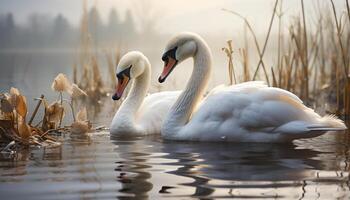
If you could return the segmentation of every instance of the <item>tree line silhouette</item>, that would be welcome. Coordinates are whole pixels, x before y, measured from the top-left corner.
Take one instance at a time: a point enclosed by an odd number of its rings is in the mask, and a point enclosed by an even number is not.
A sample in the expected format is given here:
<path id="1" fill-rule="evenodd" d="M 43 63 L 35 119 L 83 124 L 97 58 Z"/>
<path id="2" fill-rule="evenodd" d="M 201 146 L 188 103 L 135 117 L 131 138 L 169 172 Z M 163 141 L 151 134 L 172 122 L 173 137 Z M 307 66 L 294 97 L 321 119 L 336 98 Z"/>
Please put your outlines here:
<path id="1" fill-rule="evenodd" d="M 0 14 L 0 49 L 17 48 L 71 48 L 76 47 L 79 43 L 79 39 L 81 31 L 81 27 L 72 25 L 64 15 L 60 14 L 54 17 L 49 17 L 46 15 L 34 13 L 27 17 L 26 23 L 22 24 L 17 23 L 14 14 L 10 13 Z M 154 28 L 148 25 L 154 25 L 154 23 L 148 23 L 142 31 L 137 26 L 135 22 L 135 18 L 131 11 L 132 10 L 127 10 L 123 20 L 121 19 L 119 14 L 116 9 L 112 8 L 109 13 L 108 20 L 106 23 L 102 21 L 98 10 L 93 6 L 88 12 L 88 28 L 91 39 L 100 46 L 105 45 L 117 45 L 129 43 L 131 41 L 135 41 L 136 38 L 141 38 L 138 36 L 155 38 Z"/>

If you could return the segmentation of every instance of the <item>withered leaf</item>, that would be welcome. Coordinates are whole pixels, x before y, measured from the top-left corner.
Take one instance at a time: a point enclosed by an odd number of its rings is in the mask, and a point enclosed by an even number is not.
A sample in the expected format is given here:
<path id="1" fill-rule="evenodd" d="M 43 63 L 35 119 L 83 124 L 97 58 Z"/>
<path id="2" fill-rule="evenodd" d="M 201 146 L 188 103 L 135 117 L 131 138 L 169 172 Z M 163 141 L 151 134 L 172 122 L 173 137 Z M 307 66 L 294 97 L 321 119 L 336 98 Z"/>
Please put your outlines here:
<path id="1" fill-rule="evenodd" d="M 4 98 L 3 97 L 0 101 L 0 107 L 1 111 L 5 113 L 9 113 L 13 111 L 13 107 L 9 101 L 8 99 Z"/>
<path id="2" fill-rule="evenodd" d="M 73 122 L 71 126 L 71 132 L 77 134 L 82 134 L 87 133 L 90 129 L 90 127 L 89 122 L 85 121 L 76 121 L 78 122 Z"/>
<path id="3" fill-rule="evenodd" d="M 26 123 L 22 122 L 23 123 L 19 123 L 18 129 L 19 135 L 22 139 L 27 139 L 25 140 L 29 139 L 30 135 L 31 137 L 31 129 Z"/>
<path id="4" fill-rule="evenodd" d="M 22 117 L 25 118 L 27 114 L 27 107 L 26 100 L 25 96 L 21 95 L 19 95 L 18 98 L 17 102 L 18 101 L 16 108 L 16 112 Z"/>
<path id="5" fill-rule="evenodd" d="M 17 107 L 18 103 L 19 103 L 18 100 L 19 102 L 18 98 L 20 94 L 19 90 L 17 88 L 11 87 L 10 91 L 9 98 L 8 98 L 10 102 L 14 108 Z"/>
<path id="6" fill-rule="evenodd" d="M 72 84 L 72 91 L 71 96 L 72 98 L 76 98 L 80 96 L 87 96 L 87 94 L 81 89 L 80 89 L 78 85 L 74 84 Z"/>
<path id="7" fill-rule="evenodd" d="M 61 118 L 62 117 L 63 119 L 64 113 L 64 107 L 58 102 L 56 101 L 54 102 L 50 105 L 47 107 L 46 112 L 46 116 L 48 117 L 49 121 L 51 121 L 58 122 Z"/>

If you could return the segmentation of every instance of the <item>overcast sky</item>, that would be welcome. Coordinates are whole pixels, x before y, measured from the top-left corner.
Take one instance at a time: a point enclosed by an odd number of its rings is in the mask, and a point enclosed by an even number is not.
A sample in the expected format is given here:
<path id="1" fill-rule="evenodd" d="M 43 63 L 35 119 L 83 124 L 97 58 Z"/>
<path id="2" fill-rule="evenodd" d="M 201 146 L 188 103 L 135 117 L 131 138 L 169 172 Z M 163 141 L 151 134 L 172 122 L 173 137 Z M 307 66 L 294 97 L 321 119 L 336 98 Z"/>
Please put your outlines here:
<path id="1" fill-rule="evenodd" d="M 122 17 L 127 9 L 131 9 L 134 15 L 142 16 L 152 14 L 157 23 L 157 30 L 161 33 L 170 33 L 180 31 L 193 31 L 203 33 L 224 33 L 231 34 L 236 31 L 242 30 L 242 21 L 232 15 L 221 10 L 223 8 L 229 9 L 238 12 L 249 19 L 253 25 L 254 29 L 258 31 L 267 29 L 273 6 L 275 0 L 88 0 L 89 7 L 96 5 L 101 15 L 102 19 L 106 21 L 110 9 L 115 8 Z M 54 16 L 60 13 L 67 17 L 72 24 L 78 24 L 82 13 L 82 0 L 0 0 L 0 13 L 13 12 L 18 23 L 25 23 L 27 17 L 32 13 L 39 13 Z M 287 16 L 297 15 L 300 11 L 300 0 L 283 0 L 283 8 Z M 313 6 L 317 5 L 318 1 L 327 6 L 330 6 L 329 1 L 321 0 L 305 0 L 307 15 L 311 16 L 313 12 Z M 344 8 L 345 0 L 334 0 L 339 13 Z M 311 24 L 312 20 L 311 17 L 309 21 Z M 290 19 L 289 16 L 284 19 Z"/>

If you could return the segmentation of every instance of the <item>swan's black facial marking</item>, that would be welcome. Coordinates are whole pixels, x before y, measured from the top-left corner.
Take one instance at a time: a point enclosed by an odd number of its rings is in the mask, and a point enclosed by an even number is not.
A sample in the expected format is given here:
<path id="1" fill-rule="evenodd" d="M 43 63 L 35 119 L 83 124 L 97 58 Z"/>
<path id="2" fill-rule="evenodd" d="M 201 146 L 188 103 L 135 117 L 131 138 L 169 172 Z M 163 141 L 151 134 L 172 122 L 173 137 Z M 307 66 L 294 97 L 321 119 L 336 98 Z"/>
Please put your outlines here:
<path id="1" fill-rule="evenodd" d="M 161 83 L 163 83 L 168 76 L 173 70 L 177 64 L 178 62 L 178 60 L 176 58 L 176 53 L 177 47 L 174 47 L 163 54 L 162 59 L 164 62 L 164 68 L 162 73 L 158 80 Z"/>
<path id="2" fill-rule="evenodd" d="M 117 74 L 116 73 L 117 80 L 118 78 L 118 83 L 117 85 L 115 94 L 112 97 L 113 100 L 119 100 L 121 97 L 123 93 L 123 92 L 127 85 L 130 79 L 130 70 L 132 66 L 131 64 L 128 68 L 122 71 Z"/>
<path id="3" fill-rule="evenodd" d="M 169 57 L 175 59 L 176 61 L 176 51 L 178 47 L 177 46 L 169 50 L 163 54 L 162 59 L 164 62 L 168 62 L 169 58 Z"/>
<path id="4" fill-rule="evenodd" d="M 130 70 L 132 66 L 131 64 L 129 67 L 120 72 L 116 74 L 116 76 L 118 79 L 118 80 L 123 78 L 123 75 L 125 75 L 130 78 Z"/>

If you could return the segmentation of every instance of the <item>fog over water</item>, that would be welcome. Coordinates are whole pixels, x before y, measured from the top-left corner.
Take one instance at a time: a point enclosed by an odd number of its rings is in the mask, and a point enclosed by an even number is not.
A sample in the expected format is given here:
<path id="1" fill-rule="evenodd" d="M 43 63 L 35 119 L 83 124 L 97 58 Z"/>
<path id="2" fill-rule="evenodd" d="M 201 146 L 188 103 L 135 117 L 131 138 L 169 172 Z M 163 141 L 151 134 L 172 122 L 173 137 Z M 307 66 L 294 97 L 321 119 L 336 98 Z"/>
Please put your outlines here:
<path id="1" fill-rule="evenodd" d="M 176 1 L 138 0 L 126 1 L 102 0 L 94 1 L 87 1 L 87 7 L 89 18 L 89 27 L 93 48 L 97 50 L 102 71 L 107 77 L 107 69 L 105 55 L 105 50 L 112 51 L 119 48 L 122 53 L 132 50 L 141 50 L 150 60 L 153 67 L 153 79 L 154 85 L 163 64 L 160 59 L 165 45 L 172 35 L 184 31 L 193 31 L 203 36 L 209 44 L 213 53 L 213 62 L 214 68 L 212 78 L 209 87 L 222 83 L 228 83 L 227 66 L 227 59 L 221 48 L 225 46 L 227 40 L 232 39 L 234 47 L 234 62 L 236 70 L 240 72 L 242 64 L 239 49 L 244 47 L 244 39 L 247 35 L 248 43 L 248 54 L 251 66 L 256 67 L 257 55 L 251 36 L 245 30 L 243 20 L 222 10 L 223 8 L 236 11 L 248 19 L 256 33 L 261 46 L 264 41 L 266 35 L 274 4 L 274 0 L 228 0 L 206 1 L 195 0 L 191 1 L 182 0 Z M 80 25 L 83 13 L 83 1 L 40 0 L 0 0 L 0 55 L 2 72 L 0 76 L 1 90 L 7 90 L 9 86 L 16 83 L 18 87 L 28 91 L 33 95 L 40 96 L 38 88 L 49 91 L 49 82 L 59 72 L 71 74 L 73 65 L 78 59 L 77 51 L 79 47 L 81 38 Z M 184 67 L 177 68 L 169 82 L 165 84 L 163 89 L 179 89 L 183 88 L 191 72 L 192 61 L 183 62 Z M 284 31 L 288 31 L 288 25 L 293 16 L 301 16 L 300 1 L 296 0 L 284 1 L 282 9 L 284 15 L 283 22 Z M 315 1 L 305 1 L 305 7 L 308 24 L 313 25 L 317 9 L 323 11 L 325 7 L 329 9 L 329 2 L 313 0 Z M 277 21 L 275 21 L 264 61 L 269 65 L 273 65 L 275 61 L 274 50 L 276 46 Z M 345 2 L 340 0 L 335 1 L 337 11 L 341 12 L 344 7 Z M 21 82 L 13 81 L 20 78 Z"/>

